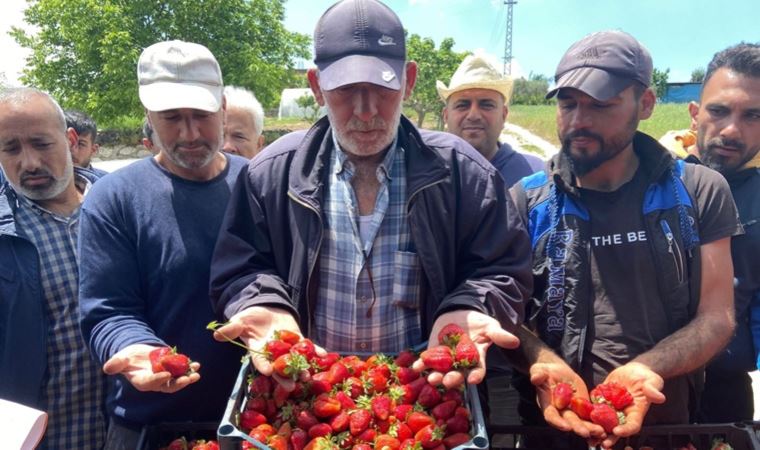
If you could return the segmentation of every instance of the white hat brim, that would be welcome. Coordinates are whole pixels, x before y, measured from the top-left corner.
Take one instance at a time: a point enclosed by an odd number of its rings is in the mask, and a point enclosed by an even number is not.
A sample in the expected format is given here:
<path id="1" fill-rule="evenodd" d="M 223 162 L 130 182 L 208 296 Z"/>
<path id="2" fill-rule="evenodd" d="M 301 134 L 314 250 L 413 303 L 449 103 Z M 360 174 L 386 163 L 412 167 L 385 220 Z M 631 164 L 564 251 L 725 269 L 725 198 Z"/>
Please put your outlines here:
<path id="1" fill-rule="evenodd" d="M 199 83 L 157 82 L 139 86 L 139 97 L 144 107 L 150 111 L 161 111 L 184 108 L 196 109 L 211 112 L 216 112 L 220 110 L 222 103 L 223 87 Z"/>
<path id="2" fill-rule="evenodd" d="M 503 96 L 505 103 L 509 103 L 511 96 L 513 84 L 511 80 L 485 81 L 480 81 L 468 83 L 464 83 L 454 86 L 447 87 L 444 83 L 437 79 L 436 86 L 437 90 L 442 100 L 446 102 L 451 95 L 464 90 L 475 89 L 484 89 L 496 91 Z"/>

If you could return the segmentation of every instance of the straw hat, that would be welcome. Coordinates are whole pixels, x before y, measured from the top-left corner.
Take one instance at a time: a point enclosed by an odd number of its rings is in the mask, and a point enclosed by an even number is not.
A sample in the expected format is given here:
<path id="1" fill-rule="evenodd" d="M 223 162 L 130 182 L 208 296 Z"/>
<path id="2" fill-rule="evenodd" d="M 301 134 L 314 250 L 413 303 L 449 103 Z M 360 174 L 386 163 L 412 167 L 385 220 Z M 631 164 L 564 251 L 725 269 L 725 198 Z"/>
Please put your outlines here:
<path id="1" fill-rule="evenodd" d="M 456 92 L 471 89 L 486 89 L 493 90 L 500 93 L 504 98 L 506 104 L 508 104 L 511 96 L 513 84 L 512 79 L 507 76 L 502 76 L 500 72 L 481 55 L 468 55 L 461 63 L 452 77 L 449 87 L 439 80 L 436 83 L 437 91 L 445 103 L 449 96 Z"/>

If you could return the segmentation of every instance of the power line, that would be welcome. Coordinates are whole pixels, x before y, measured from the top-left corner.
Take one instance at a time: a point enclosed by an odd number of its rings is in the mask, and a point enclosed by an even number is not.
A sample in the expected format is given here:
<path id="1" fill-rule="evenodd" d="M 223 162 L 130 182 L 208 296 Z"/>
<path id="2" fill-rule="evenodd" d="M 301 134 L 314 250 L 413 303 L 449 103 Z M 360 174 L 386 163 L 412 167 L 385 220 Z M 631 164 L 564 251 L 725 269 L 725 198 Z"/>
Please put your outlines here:
<path id="1" fill-rule="evenodd" d="M 513 7 L 517 4 L 517 0 L 504 0 L 504 3 L 507 7 L 506 32 L 504 54 L 504 64 L 503 73 L 506 75 L 511 74 L 512 48 L 513 20 Z"/>

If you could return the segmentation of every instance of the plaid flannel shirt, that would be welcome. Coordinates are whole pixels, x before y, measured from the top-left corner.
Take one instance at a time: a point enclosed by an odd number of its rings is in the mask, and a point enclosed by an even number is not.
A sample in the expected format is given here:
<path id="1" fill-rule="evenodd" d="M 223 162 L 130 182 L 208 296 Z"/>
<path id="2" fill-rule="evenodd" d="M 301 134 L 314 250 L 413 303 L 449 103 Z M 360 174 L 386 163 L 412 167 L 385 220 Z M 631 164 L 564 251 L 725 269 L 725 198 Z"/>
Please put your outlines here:
<path id="1" fill-rule="evenodd" d="M 357 201 L 351 182 L 354 172 L 353 166 L 339 146 L 333 134 L 334 148 L 331 157 L 331 166 L 323 213 L 325 232 L 319 255 L 319 286 L 314 317 L 315 341 L 331 351 L 358 352 L 396 352 L 419 343 L 421 332 L 419 309 L 420 266 L 413 244 L 406 215 L 406 168 L 403 148 L 394 141 L 384 160 L 376 172 L 381 185 L 368 229 L 360 233 Z M 361 240 L 362 233 L 369 237 L 365 243 Z"/>
<path id="2" fill-rule="evenodd" d="M 96 449 L 103 447 L 107 422 L 104 411 L 104 394 L 106 386 L 106 379 L 99 366 L 91 357 L 80 332 L 78 318 L 78 256 L 76 252 L 78 233 L 79 208 L 68 218 L 49 212 L 19 194 L 16 221 L 19 233 L 34 244 L 38 251 L 40 264 L 40 276 L 48 322 L 46 384 L 41 387 L 43 404 L 48 414 L 48 423 L 44 443 L 48 449 Z M 84 177 L 76 177 L 77 184 L 85 193 L 90 184 Z"/>

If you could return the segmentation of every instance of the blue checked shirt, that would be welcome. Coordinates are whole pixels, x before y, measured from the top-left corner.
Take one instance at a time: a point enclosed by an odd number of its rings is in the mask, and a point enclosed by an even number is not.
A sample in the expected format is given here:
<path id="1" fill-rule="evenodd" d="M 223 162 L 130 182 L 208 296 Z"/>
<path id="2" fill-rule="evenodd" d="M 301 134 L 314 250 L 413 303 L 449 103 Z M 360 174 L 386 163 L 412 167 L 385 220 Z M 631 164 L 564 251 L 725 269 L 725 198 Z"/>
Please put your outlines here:
<path id="1" fill-rule="evenodd" d="M 420 266 L 413 244 L 406 215 L 406 172 L 404 150 L 394 142 L 377 171 L 378 180 L 381 184 L 373 214 L 364 233 L 360 232 L 358 205 L 351 182 L 354 172 L 353 166 L 339 146 L 333 134 L 334 148 L 331 157 L 331 167 L 323 212 L 325 229 L 319 256 L 319 286 L 314 322 L 316 341 L 330 351 L 349 352 L 396 352 L 419 343 L 421 330 L 419 307 Z"/>
<path id="2" fill-rule="evenodd" d="M 19 233 L 34 244 L 38 251 L 40 264 L 40 276 L 49 326 L 47 340 L 47 373 L 45 385 L 41 388 L 43 404 L 48 414 L 48 424 L 44 442 L 48 449 L 98 449 L 103 447 L 107 422 L 104 413 L 104 394 L 106 386 L 106 379 L 96 362 L 91 358 L 80 332 L 78 320 L 78 257 L 76 252 L 78 232 L 79 208 L 69 217 L 63 217 L 50 212 L 20 195 L 15 219 Z M 85 193 L 90 184 L 85 178 L 76 177 L 77 186 Z"/>

